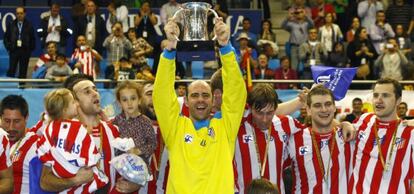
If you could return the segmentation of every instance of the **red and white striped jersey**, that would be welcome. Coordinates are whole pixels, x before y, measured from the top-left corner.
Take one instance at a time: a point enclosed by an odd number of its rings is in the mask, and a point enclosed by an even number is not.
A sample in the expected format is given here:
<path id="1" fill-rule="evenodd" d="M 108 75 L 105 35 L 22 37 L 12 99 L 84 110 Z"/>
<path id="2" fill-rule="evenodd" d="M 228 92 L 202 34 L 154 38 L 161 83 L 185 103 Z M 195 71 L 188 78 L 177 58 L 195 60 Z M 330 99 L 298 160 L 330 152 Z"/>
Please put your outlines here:
<path id="1" fill-rule="evenodd" d="M 0 130 L 0 140 L 1 144 L 0 149 L 0 171 L 4 170 L 8 168 L 12 165 L 12 163 L 10 159 L 10 144 L 9 140 L 7 136 L 8 135 L 1 127 Z"/>
<path id="2" fill-rule="evenodd" d="M 71 57 L 71 60 L 78 60 L 76 61 L 82 64 L 80 71 L 84 74 L 92 76 L 95 78 L 96 78 L 95 65 L 95 57 L 94 57 L 92 52 L 93 52 L 97 53 L 98 52 L 92 49 L 89 51 L 82 51 L 78 48 L 76 48 L 73 53 Z"/>
<path id="3" fill-rule="evenodd" d="M 254 179 L 261 178 L 261 170 L 265 153 L 268 134 L 268 130 L 264 131 L 256 127 L 252 123 L 252 116 L 249 109 L 245 113 L 246 118 L 244 118 L 240 127 L 237 138 L 235 152 L 234 162 L 234 167 L 236 188 L 239 193 L 245 193 L 245 189 L 250 182 Z M 274 116 L 272 120 L 271 136 L 269 140 L 268 154 L 263 178 L 269 179 L 272 183 L 277 185 L 279 191 L 285 191 L 282 175 L 284 167 L 284 163 L 287 158 L 287 145 L 290 135 L 295 133 L 300 130 L 301 130 L 302 126 L 300 123 L 289 116 Z"/>
<path id="4" fill-rule="evenodd" d="M 13 193 L 17 194 L 24 193 L 30 193 L 29 169 L 29 164 L 32 159 L 36 156 L 36 148 L 37 150 L 36 142 L 39 137 L 35 133 L 31 132 L 27 132 L 21 140 L 17 142 L 10 148 L 11 152 L 11 159 L 13 166 L 14 188 Z"/>
<path id="5" fill-rule="evenodd" d="M 350 191 L 347 193 L 409 193 L 410 185 L 410 181 L 413 177 L 413 173 L 414 155 L 413 151 L 414 147 L 414 132 L 413 127 L 408 127 L 401 123 L 397 126 L 398 121 L 384 122 L 377 119 L 375 115 L 371 113 L 367 113 L 362 115 L 354 124 L 358 131 L 356 142 L 355 157 L 353 161 L 354 169 L 349 184 Z M 376 125 L 381 152 L 383 156 L 385 165 L 389 164 L 388 170 L 385 170 L 380 159 L 377 139 L 374 130 Z"/>
<path id="6" fill-rule="evenodd" d="M 62 191 L 61 193 L 91 193 L 104 186 L 108 183 L 108 176 L 115 181 L 115 170 L 113 170 L 113 179 L 111 176 L 111 169 L 108 162 L 112 159 L 113 151 L 109 143 L 112 139 L 113 129 L 116 133 L 118 132 L 116 128 L 112 129 L 105 123 L 101 123 L 98 128 L 98 142 L 92 129 L 92 135 L 88 134 L 88 130 L 78 121 L 70 120 L 65 120 L 63 121 L 54 121 L 50 122 L 45 131 L 44 135 L 37 142 L 38 148 L 37 152 L 40 160 L 46 165 L 50 166 L 54 174 L 59 177 L 68 178 L 75 176 L 80 167 L 91 167 L 94 172 L 94 181 L 83 185 Z M 99 170 L 96 166 L 105 171 L 105 173 Z M 101 139 L 104 141 L 101 148 Z"/>
<path id="7" fill-rule="evenodd" d="M 353 143 L 347 143 L 342 140 L 342 130 L 336 128 L 335 139 L 335 143 L 332 142 L 333 133 L 322 134 L 312 131 L 313 136 L 314 135 L 316 144 L 319 148 L 316 148 L 312 141 L 311 132 L 312 128 L 306 128 L 302 131 L 297 133 L 290 137 L 289 142 L 289 155 L 292 161 L 293 189 L 293 193 L 347 193 L 347 185 L 352 169 L 351 163 L 352 159 Z M 321 165 L 318 160 L 318 155 L 316 149 L 320 149 Z M 325 178 L 323 174 L 322 167 L 326 173 Z"/>

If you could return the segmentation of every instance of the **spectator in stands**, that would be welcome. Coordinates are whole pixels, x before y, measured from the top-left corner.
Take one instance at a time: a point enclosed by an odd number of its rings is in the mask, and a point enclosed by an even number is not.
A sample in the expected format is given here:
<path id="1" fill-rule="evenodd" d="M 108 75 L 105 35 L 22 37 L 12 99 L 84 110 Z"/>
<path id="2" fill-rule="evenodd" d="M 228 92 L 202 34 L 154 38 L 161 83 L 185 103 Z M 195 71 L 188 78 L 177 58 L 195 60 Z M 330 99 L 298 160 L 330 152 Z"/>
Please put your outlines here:
<path id="1" fill-rule="evenodd" d="M 277 70 L 276 68 L 274 79 L 283 80 L 294 80 L 298 78 L 297 73 L 295 70 L 291 68 L 289 58 L 286 56 L 284 56 L 280 58 L 280 66 Z M 293 83 L 287 84 L 282 83 L 278 83 L 274 85 L 276 89 L 297 89 L 297 85 Z"/>
<path id="2" fill-rule="evenodd" d="M 377 14 L 376 19 L 376 23 L 372 25 L 368 28 L 368 32 L 375 49 L 377 53 L 381 53 L 382 49 L 384 48 L 384 44 L 386 43 L 388 38 L 391 38 L 395 36 L 395 34 L 390 24 L 386 22 L 385 14 L 384 11 L 378 11 Z"/>
<path id="3" fill-rule="evenodd" d="M 229 13 L 226 1 L 212 0 L 208 0 L 204 1 L 212 5 L 212 9 L 217 13 L 219 17 L 222 17 L 225 22 L 226 20 L 226 19 L 229 15 Z M 209 11 L 208 16 L 208 22 L 207 24 L 209 33 L 210 32 L 212 32 L 214 27 L 214 23 L 213 22 L 215 17 L 213 13 Z"/>
<path id="4" fill-rule="evenodd" d="M 249 30 L 251 30 L 251 22 L 250 18 L 246 17 L 244 17 L 242 24 L 242 30 L 237 32 L 233 37 L 232 43 L 236 49 L 240 47 L 238 40 L 237 40 L 240 35 L 240 34 L 245 33 L 249 38 L 249 45 L 255 48 L 256 48 L 257 44 L 257 35 Z"/>
<path id="5" fill-rule="evenodd" d="M 300 111 L 300 114 L 298 118 L 297 119 L 298 121 L 306 126 L 309 126 L 310 122 L 310 119 L 307 114 L 306 106 L 302 106 L 299 111 Z"/>
<path id="6" fill-rule="evenodd" d="M 256 68 L 254 68 L 254 75 L 255 79 L 272 79 L 274 78 L 274 74 L 273 70 L 271 70 L 268 66 L 268 59 L 266 55 L 264 54 L 260 54 L 258 58 L 258 64 Z"/>
<path id="7" fill-rule="evenodd" d="M 375 62 L 375 66 L 379 69 L 379 73 L 381 78 L 386 78 L 386 77 L 394 79 L 398 81 L 404 80 L 403 79 L 402 71 L 404 67 L 408 65 L 408 61 L 404 54 L 400 50 L 398 45 L 395 39 L 391 38 L 390 38 L 385 46 L 384 50 Z"/>
<path id="8" fill-rule="evenodd" d="M 354 39 L 355 32 L 360 28 L 360 21 L 358 17 L 354 17 L 352 20 L 352 23 L 350 29 L 347 31 L 346 36 L 346 41 L 349 43 L 353 41 Z"/>
<path id="9" fill-rule="evenodd" d="M 163 5 L 162 6 L 160 10 L 160 14 L 161 20 L 165 26 L 169 18 L 171 18 L 179 8 L 180 4 L 175 0 L 168 0 L 168 2 Z"/>
<path id="10" fill-rule="evenodd" d="M 132 48 L 132 45 L 130 41 L 125 37 L 123 32 L 122 29 L 122 24 L 119 22 L 117 22 L 113 24 L 112 28 L 112 32 L 105 40 L 103 44 L 103 45 L 107 50 L 107 62 L 108 66 L 106 70 L 105 71 L 105 77 L 108 78 L 112 79 L 113 77 L 114 76 L 109 76 L 114 73 L 114 69 L 113 65 L 117 62 L 118 62 L 120 58 L 124 57 L 128 57 L 128 54 Z"/>
<path id="11" fill-rule="evenodd" d="M 340 67 L 349 67 L 349 65 L 347 55 L 344 46 L 341 42 L 337 42 L 334 46 L 334 51 L 329 54 L 328 62 L 327 62 L 329 66 Z"/>
<path id="12" fill-rule="evenodd" d="M 64 54 L 57 54 L 56 58 L 56 62 L 50 66 L 47 70 L 47 72 L 45 78 L 48 79 L 59 82 L 64 82 L 67 78 L 68 77 L 73 74 L 73 72 L 69 65 L 67 63 L 66 58 Z"/>
<path id="13" fill-rule="evenodd" d="M 348 21 L 347 23 L 348 17 L 347 19 L 346 9 L 349 9 L 348 6 L 349 5 L 348 0 L 338 0 L 340 1 L 334 0 L 327 0 L 327 2 L 331 3 L 334 7 L 335 8 L 336 18 L 335 22 L 340 28 L 342 32 L 342 34 L 345 34 L 348 27 Z"/>
<path id="14" fill-rule="evenodd" d="M 121 57 L 123 58 L 119 59 L 119 62 L 114 65 L 114 74 L 112 78 L 114 80 L 118 81 L 131 80 L 135 79 L 136 73 L 133 68 L 132 65 L 126 57 Z"/>
<path id="15" fill-rule="evenodd" d="M 395 38 L 397 41 L 399 48 L 402 53 L 404 53 L 408 60 L 412 60 L 412 48 L 411 41 L 406 32 L 404 29 L 403 25 L 399 24 L 398 24 L 395 29 L 396 36 Z"/>
<path id="16" fill-rule="evenodd" d="M 355 33 L 355 37 L 353 41 L 348 45 L 347 50 L 347 55 L 350 61 L 350 66 L 359 68 L 356 75 L 356 79 L 370 79 L 373 75 L 372 70 L 372 66 L 375 60 L 378 55 L 368 36 L 367 31 L 365 27 L 360 27 Z"/>
<path id="17" fill-rule="evenodd" d="M 311 9 L 312 17 L 312 19 L 316 28 L 318 28 L 325 24 L 325 16 L 329 13 L 331 13 L 334 21 L 336 20 L 336 16 L 335 9 L 332 4 L 324 2 L 326 1 L 324 0 L 316 0 L 317 5 Z"/>
<path id="18" fill-rule="evenodd" d="M 107 21 L 106 24 L 107 31 L 110 33 L 112 33 L 113 27 L 114 24 L 118 22 L 122 24 L 122 32 L 127 32 L 129 28 L 128 8 L 124 5 L 122 0 L 112 0 L 110 4 L 109 4 L 107 8 L 109 13 L 109 16 Z"/>
<path id="19" fill-rule="evenodd" d="M 41 41 L 41 47 L 44 48 L 48 42 L 52 41 L 57 43 L 59 53 L 65 53 L 65 49 L 68 37 L 72 34 L 72 30 L 68 27 L 68 24 L 65 18 L 61 15 L 60 14 L 60 5 L 56 3 L 51 4 L 50 15 L 45 17 L 41 20 L 41 28 L 37 30 Z"/>
<path id="20" fill-rule="evenodd" d="M 144 1 L 141 6 L 138 13 L 135 17 L 135 22 L 134 22 L 136 30 L 136 33 L 137 37 L 141 37 L 144 39 L 153 47 L 157 46 L 156 43 L 156 32 L 154 26 L 158 23 L 157 18 L 153 12 L 152 12 L 149 1 Z"/>
<path id="21" fill-rule="evenodd" d="M 265 47 L 268 45 L 272 48 L 273 52 L 272 54 L 268 53 L 271 56 L 267 56 L 272 58 L 275 56 L 277 56 L 279 49 L 277 45 L 276 36 L 276 35 L 272 30 L 272 25 L 271 21 L 266 19 L 267 20 L 263 20 L 261 24 L 261 31 L 259 35 L 258 33 L 258 43 L 257 41 L 258 48 L 262 53 L 265 52 Z"/>
<path id="22" fill-rule="evenodd" d="M 325 45 L 318 41 L 318 30 L 315 28 L 310 28 L 308 31 L 309 36 L 308 40 L 304 43 L 302 43 L 299 49 L 299 54 L 300 58 L 304 63 L 304 67 L 303 71 L 301 75 L 301 78 L 306 79 L 311 79 L 312 77 L 310 66 L 315 65 L 324 65 L 326 60 L 328 56 L 328 53 L 326 48 Z"/>
<path id="23" fill-rule="evenodd" d="M 243 72 L 244 71 L 246 70 L 246 66 L 247 58 L 250 62 L 250 66 L 251 68 L 256 67 L 257 63 L 257 59 L 258 55 L 256 49 L 252 48 L 248 46 L 248 41 L 249 43 L 250 37 L 245 33 L 240 33 L 236 40 L 239 42 L 240 47 L 235 49 L 238 60 L 239 58 L 239 63 L 242 68 Z"/>
<path id="24" fill-rule="evenodd" d="M 384 10 L 384 8 L 382 2 L 377 0 L 364 0 L 358 3 L 358 15 L 361 19 L 362 23 L 361 26 L 368 28 L 372 25 L 375 24 L 376 19 L 376 15 L 378 11 L 380 11 Z"/>
<path id="25" fill-rule="evenodd" d="M 312 28 L 313 26 L 313 22 L 310 18 L 305 16 L 305 10 L 303 9 L 299 9 L 292 14 L 292 13 L 289 13 L 288 17 L 282 22 L 282 28 L 283 28 L 290 33 L 289 41 L 290 49 L 290 58 L 292 69 L 296 70 L 297 71 L 300 60 L 299 53 L 299 46 L 303 43 L 307 41 L 308 37 L 308 29 Z"/>
<path id="26" fill-rule="evenodd" d="M 294 13 L 298 11 L 303 9 L 305 12 L 305 16 L 309 18 L 313 18 L 312 17 L 311 9 L 305 5 L 305 0 L 294 0 L 293 3 L 288 10 L 288 14 L 290 15 L 294 15 Z"/>
<path id="27" fill-rule="evenodd" d="M 412 6 L 406 3 L 405 0 L 396 0 L 387 8 L 386 13 L 386 18 L 389 23 L 392 27 L 394 30 L 398 24 L 402 25 L 405 29 L 409 29 L 411 20 L 413 19 L 414 14 L 412 11 Z"/>
<path id="28" fill-rule="evenodd" d="M 319 38 L 321 42 L 325 47 L 329 54 L 333 51 L 335 46 L 337 42 L 342 42 L 343 38 L 343 35 L 338 25 L 333 23 L 333 14 L 328 12 L 325 16 L 325 24 L 319 28 Z"/>
<path id="29" fill-rule="evenodd" d="M 270 20 L 266 19 L 261 22 L 261 29 L 260 34 L 257 35 L 259 41 L 262 40 L 267 40 L 276 43 L 276 35 L 272 30 L 272 24 Z"/>
<path id="30" fill-rule="evenodd" d="M 38 60 L 37 61 L 33 71 L 32 78 L 44 78 L 46 74 L 47 68 L 51 66 L 51 63 L 55 61 L 57 53 L 57 44 L 54 42 L 48 42 L 47 45 L 47 53 L 40 55 Z"/>
<path id="31" fill-rule="evenodd" d="M 153 51 L 153 47 L 143 38 L 137 38 L 135 29 L 134 28 L 130 28 L 128 32 L 128 38 L 130 41 L 132 45 L 131 56 L 130 60 L 132 63 L 135 70 L 139 71 L 143 68 L 145 68 L 151 71 L 151 69 L 147 62 L 147 58 L 152 52 Z"/>
<path id="32" fill-rule="evenodd" d="M 74 51 L 71 57 L 71 62 L 76 73 L 80 73 L 89 75 L 95 78 L 97 77 L 96 68 L 96 64 L 100 62 L 102 60 L 102 56 L 95 50 L 91 48 L 88 44 L 85 35 L 81 35 L 77 37 L 77 41 L 76 43 L 77 47 Z"/>
<path id="33" fill-rule="evenodd" d="M 79 35 L 83 35 L 86 37 L 88 45 L 89 45 L 95 50 L 99 53 L 103 53 L 103 47 L 102 45 L 104 40 L 107 35 L 105 28 L 105 23 L 103 19 L 99 14 L 97 11 L 97 7 L 94 1 L 92 0 L 88 0 L 86 3 L 86 13 L 79 17 L 78 21 L 75 24 L 74 37 L 79 37 Z"/>
<path id="34" fill-rule="evenodd" d="M 363 105 L 363 102 L 360 97 L 359 99 L 358 97 L 352 100 L 352 111 L 349 115 L 348 113 L 343 120 L 352 123 L 355 119 L 360 117 L 363 113 L 362 109 Z"/>
<path id="35" fill-rule="evenodd" d="M 413 116 L 408 116 L 407 114 L 408 110 L 408 106 L 406 102 L 402 102 L 398 105 L 397 109 L 398 117 L 403 120 L 407 120 L 412 119 L 414 118 Z"/>
<path id="36" fill-rule="evenodd" d="M 12 22 L 8 23 L 3 39 L 5 47 L 9 54 L 9 67 L 7 73 L 7 77 L 16 77 L 17 67 L 19 72 L 18 78 L 26 78 L 29 61 L 32 52 L 35 48 L 35 38 L 34 29 L 30 21 L 26 20 L 26 12 L 24 7 L 16 7 L 16 18 Z"/>
<path id="37" fill-rule="evenodd" d="M 268 41 L 259 40 L 258 43 L 259 52 L 262 53 L 264 53 L 269 59 L 277 59 L 278 57 L 279 52 L 279 48 L 276 43 L 275 43 Z"/>

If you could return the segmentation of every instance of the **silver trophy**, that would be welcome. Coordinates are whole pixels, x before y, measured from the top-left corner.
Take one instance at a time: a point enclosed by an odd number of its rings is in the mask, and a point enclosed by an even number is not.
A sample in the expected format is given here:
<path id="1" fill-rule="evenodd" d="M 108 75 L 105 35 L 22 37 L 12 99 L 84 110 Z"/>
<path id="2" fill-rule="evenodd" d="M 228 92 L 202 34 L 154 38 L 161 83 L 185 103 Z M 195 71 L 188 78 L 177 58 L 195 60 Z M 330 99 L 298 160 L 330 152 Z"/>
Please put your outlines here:
<path id="1" fill-rule="evenodd" d="M 210 4 L 202 2 L 189 2 L 181 5 L 180 9 L 176 11 L 173 17 L 174 21 L 178 18 L 183 18 L 182 24 L 182 41 L 179 41 L 177 48 L 178 52 L 177 57 L 179 61 L 191 61 L 198 60 L 202 61 L 207 60 L 211 60 L 215 58 L 214 53 L 214 41 L 217 37 L 215 35 L 210 41 L 209 34 L 207 25 L 208 17 L 208 13 L 211 11 L 217 19 L 218 17 L 217 13 L 212 9 Z M 180 39 L 176 36 L 177 40 Z"/>

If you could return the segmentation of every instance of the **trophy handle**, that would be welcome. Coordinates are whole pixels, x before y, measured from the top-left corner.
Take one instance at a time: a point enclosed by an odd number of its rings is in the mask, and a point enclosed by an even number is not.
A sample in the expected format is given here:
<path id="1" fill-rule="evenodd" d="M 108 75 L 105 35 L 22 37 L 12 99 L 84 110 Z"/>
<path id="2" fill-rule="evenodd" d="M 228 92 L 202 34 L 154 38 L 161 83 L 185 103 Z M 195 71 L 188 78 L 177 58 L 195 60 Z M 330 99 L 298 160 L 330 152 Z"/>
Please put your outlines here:
<path id="1" fill-rule="evenodd" d="M 185 10 L 184 8 L 180 7 L 179 8 L 174 14 L 172 17 L 173 20 L 175 21 L 177 17 L 178 14 Z M 175 37 L 177 41 L 180 41 L 178 37 L 176 35 Z"/>
<path id="2" fill-rule="evenodd" d="M 218 17 L 219 19 L 219 17 L 215 10 L 210 8 L 208 10 L 212 12 L 217 20 Z M 213 36 L 212 40 L 216 40 L 217 38 L 216 34 L 214 34 L 214 38 Z"/>

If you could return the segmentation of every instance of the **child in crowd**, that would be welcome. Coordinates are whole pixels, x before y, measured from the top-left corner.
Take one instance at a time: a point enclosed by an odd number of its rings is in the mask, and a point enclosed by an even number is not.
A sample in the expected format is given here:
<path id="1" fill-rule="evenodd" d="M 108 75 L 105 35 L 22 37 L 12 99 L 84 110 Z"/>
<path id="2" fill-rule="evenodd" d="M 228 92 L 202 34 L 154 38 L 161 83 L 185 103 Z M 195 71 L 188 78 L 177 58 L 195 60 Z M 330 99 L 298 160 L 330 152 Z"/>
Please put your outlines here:
<path id="1" fill-rule="evenodd" d="M 277 187 L 270 182 L 269 180 L 263 179 L 254 179 L 248 186 L 246 190 L 246 194 L 278 194 Z"/>
<path id="2" fill-rule="evenodd" d="M 130 80 L 135 79 L 135 72 L 131 64 L 127 58 L 124 57 L 123 56 L 115 66 L 115 72 L 114 79 L 118 81 Z"/>
<path id="3" fill-rule="evenodd" d="M 68 76 L 72 75 L 73 73 L 73 72 L 70 67 L 67 63 L 65 55 L 59 53 L 56 57 L 56 62 L 52 66 L 48 68 L 45 78 L 48 79 L 55 81 L 62 82 L 64 82 Z"/>
<path id="4" fill-rule="evenodd" d="M 140 84 L 127 80 L 126 81 L 119 83 L 115 91 L 115 95 L 118 103 L 123 111 L 113 119 L 113 123 L 119 127 L 120 135 L 121 138 L 132 138 L 135 144 L 135 148 L 132 149 L 131 152 L 142 157 L 147 164 L 149 164 L 150 158 L 154 152 L 157 144 L 155 132 L 152 126 L 151 120 L 141 113 L 139 107 L 141 102 L 142 96 L 142 88 Z"/>
<path id="5" fill-rule="evenodd" d="M 44 104 L 50 120 L 43 134 L 37 143 L 38 148 L 37 153 L 40 160 L 44 165 L 47 170 L 43 170 L 43 174 L 46 174 L 43 178 L 47 179 L 53 173 L 55 177 L 70 178 L 78 183 L 77 186 L 70 188 L 64 191 L 79 193 L 88 192 L 92 192 L 104 186 L 108 183 L 108 178 L 98 171 L 97 165 L 101 158 L 100 151 L 97 147 L 94 140 L 89 134 L 86 128 L 78 121 L 72 119 L 78 115 L 78 105 L 69 89 L 62 88 L 53 90 L 47 94 L 44 100 Z M 85 171 L 82 173 L 77 173 L 80 171 Z M 89 170 L 89 173 L 84 172 Z"/>

